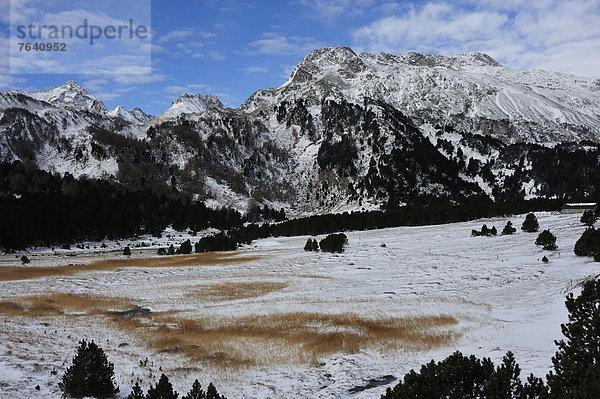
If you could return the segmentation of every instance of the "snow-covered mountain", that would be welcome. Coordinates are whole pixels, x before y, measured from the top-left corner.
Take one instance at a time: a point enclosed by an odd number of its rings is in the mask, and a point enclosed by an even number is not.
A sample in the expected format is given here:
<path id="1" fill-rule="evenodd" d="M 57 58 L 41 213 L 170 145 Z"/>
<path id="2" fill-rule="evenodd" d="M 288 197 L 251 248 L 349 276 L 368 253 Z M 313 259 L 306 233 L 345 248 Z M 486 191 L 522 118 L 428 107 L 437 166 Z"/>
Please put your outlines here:
<path id="1" fill-rule="evenodd" d="M 58 107 L 71 107 L 76 109 L 85 110 L 99 114 L 105 114 L 107 110 L 104 104 L 97 98 L 77 83 L 71 80 L 60 86 L 42 91 L 32 91 L 23 93 L 29 97 L 52 104 Z"/>
<path id="2" fill-rule="evenodd" d="M 143 111 L 140 108 L 136 107 L 131 110 L 127 110 L 123 107 L 119 105 L 114 109 L 107 112 L 107 115 L 112 118 L 119 118 L 128 123 L 141 125 L 145 124 L 149 122 L 153 119 L 153 116 L 147 114 Z"/>
<path id="3" fill-rule="evenodd" d="M 359 103 L 366 97 L 386 102 L 412 118 L 416 123 L 451 124 L 456 128 L 474 133 L 489 134 L 506 142 L 533 142 L 545 144 L 550 142 L 575 141 L 583 139 L 600 141 L 600 80 L 537 70 L 529 71 L 518 71 L 503 66 L 485 54 L 477 53 L 462 54 L 452 57 L 414 53 L 397 56 L 388 54 L 356 53 L 347 47 L 317 49 L 309 54 L 296 66 L 287 82 L 275 89 L 260 90 L 249 98 L 241 107 L 249 112 L 268 108 L 274 104 L 301 98 L 316 102 L 331 98 Z"/>
<path id="4" fill-rule="evenodd" d="M 46 170 L 135 182 L 140 179 L 165 181 L 213 206 L 233 206 L 241 210 L 256 202 L 302 214 L 398 206 L 404 203 L 426 203 L 486 197 L 497 201 L 544 196 L 582 197 L 600 189 L 599 147 L 600 139 L 600 81 L 544 71 L 517 71 L 503 66 L 485 54 L 471 53 L 451 57 L 413 53 L 402 55 L 356 53 L 346 47 L 315 49 L 295 67 L 289 79 L 277 88 L 259 90 L 237 109 L 226 108 L 215 96 L 182 94 L 166 111 L 153 118 L 137 108 L 128 111 L 121 106 L 108 112 L 100 100 L 74 82 L 44 91 L 22 93 L 14 91 L 0 93 L 0 161 L 30 159 Z"/>

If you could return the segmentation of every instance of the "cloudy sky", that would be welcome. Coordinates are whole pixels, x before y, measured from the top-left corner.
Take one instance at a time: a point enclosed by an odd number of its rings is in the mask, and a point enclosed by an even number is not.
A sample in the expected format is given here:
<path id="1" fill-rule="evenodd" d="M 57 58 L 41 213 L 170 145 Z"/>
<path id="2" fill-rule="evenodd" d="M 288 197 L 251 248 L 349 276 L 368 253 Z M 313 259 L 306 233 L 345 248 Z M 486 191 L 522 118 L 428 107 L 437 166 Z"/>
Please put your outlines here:
<path id="1" fill-rule="evenodd" d="M 9 6 L 30 12 L 45 21 L 49 16 L 82 15 L 84 7 L 94 7 L 94 1 L 0 0 L 0 89 L 36 90 L 60 85 L 68 80 L 75 80 L 99 97 L 110 109 L 120 104 L 128 108 L 138 106 L 150 113 L 157 114 L 165 110 L 182 92 L 218 95 L 227 106 L 236 107 L 255 91 L 261 88 L 278 86 L 286 80 L 293 67 L 309 52 L 318 47 L 348 45 L 356 51 L 383 52 L 399 54 L 411 51 L 449 55 L 473 51 L 485 52 L 506 66 L 517 69 L 542 69 L 584 76 L 600 77 L 600 0 L 465 0 L 451 1 L 299 0 L 279 1 L 185 0 L 151 1 L 151 43 L 130 48 L 128 55 L 121 55 L 111 41 L 104 48 L 104 54 L 114 52 L 113 57 L 103 56 L 90 64 L 90 56 L 77 68 L 63 68 L 60 74 L 53 73 L 56 69 L 19 74 L 9 68 L 10 49 L 16 44 L 11 38 Z M 143 68 L 140 60 L 138 69 L 118 63 L 137 59 L 151 48 L 151 68 Z M 131 8 L 117 15 L 124 20 L 138 17 L 140 13 Z M 150 0 L 134 0 L 126 4 L 150 4 Z M 112 68 L 110 73 L 97 73 Z M 98 12 L 108 19 L 114 17 Z"/>

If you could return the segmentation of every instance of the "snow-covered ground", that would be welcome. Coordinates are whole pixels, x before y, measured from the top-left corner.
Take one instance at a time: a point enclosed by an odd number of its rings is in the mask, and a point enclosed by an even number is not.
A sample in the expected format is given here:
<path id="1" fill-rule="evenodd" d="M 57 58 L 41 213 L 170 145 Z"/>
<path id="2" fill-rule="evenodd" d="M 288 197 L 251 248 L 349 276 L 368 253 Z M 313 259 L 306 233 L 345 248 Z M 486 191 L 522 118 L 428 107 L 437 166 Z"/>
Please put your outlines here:
<path id="1" fill-rule="evenodd" d="M 232 258 L 253 258 L 248 261 L 175 267 L 123 267 L 25 280 L 0 282 L 0 301 L 22 301 L 24 296 L 55 293 L 125 298 L 133 304 L 150 308 L 153 313 L 179 311 L 173 315 L 191 320 L 235 320 L 252 316 L 265 317 L 290 313 L 332 315 L 349 314 L 368 319 L 447 315 L 455 318 L 459 323 L 439 327 L 439 331 L 451 333 L 456 338 L 431 350 L 399 345 L 392 349 L 383 342 L 374 342 L 352 352 L 316 353 L 310 360 L 285 362 L 286 354 L 255 352 L 256 365 L 225 370 L 206 361 L 194 362 L 179 351 L 158 351 L 147 346 L 147 336 L 122 326 L 103 314 L 39 316 L 0 314 L 0 398 L 60 398 L 56 383 L 69 364 L 79 338 L 93 339 L 101 345 L 115 366 L 116 379 L 121 388 L 120 398 L 127 397 L 133 380 L 142 380 L 145 388 L 164 370 L 180 393 L 185 393 L 197 377 L 205 387 L 211 380 L 228 398 L 378 398 L 386 385 L 352 394 L 347 390 L 388 374 L 398 377 L 432 359 L 441 360 L 456 350 L 497 361 L 509 350 L 514 352 L 525 376 L 531 372 L 543 378 L 551 368 L 551 359 L 556 349 L 553 340 L 561 338 L 560 323 L 568 320 L 563 297 L 585 278 L 600 274 L 600 263 L 573 254 L 573 245 L 585 229 L 577 215 L 537 213 L 541 229 L 549 229 L 557 236 L 558 251 L 543 251 L 533 243 L 537 235 L 518 231 L 513 236 L 471 237 L 470 232 L 485 223 L 501 231 L 509 218 L 519 228 L 525 215 L 437 226 L 407 227 L 347 233 L 350 243 L 343 254 L 310 253 L 303 250 L 307 237 L 259 239 Z M 109 255 L 81 254 L 74 257 L 56 256 L 41 252 L 29 255 L 33 263 L 23 267 L 89 263 Z M 268 287 L 251 295 L 209 295 L 210 287 Z M 21 264 L 13 255 L 0 257 L 0 267 Z M 134 251 L 133 259 L 155 253 Z M 189 295 L 195 287 L 201 287 L 199 295 Z M 551 260 L 546 265 L 540 261 L 545 254 Z M 139 361 L 148 357 L 148 364 L 141 368 Z M 238 344 L 250 348 L 253 340 Z M 273 340 L 274 348 L 282 342 Z M 269 364 L 268 359 L 280 359 Z"/>

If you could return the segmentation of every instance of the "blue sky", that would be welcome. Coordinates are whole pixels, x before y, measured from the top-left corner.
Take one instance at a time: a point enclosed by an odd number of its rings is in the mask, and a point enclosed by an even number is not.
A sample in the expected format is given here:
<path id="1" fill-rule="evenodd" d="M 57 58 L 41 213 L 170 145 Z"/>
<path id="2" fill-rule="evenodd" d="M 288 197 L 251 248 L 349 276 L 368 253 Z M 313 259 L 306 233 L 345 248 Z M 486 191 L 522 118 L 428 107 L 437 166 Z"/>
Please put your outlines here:
<path id="1" fill-rule="evenodd" d="M 484 51 L 504 64 L 515 69 L 537 68 L 585 76 L 600 76 L 600 2 L 596 0 L 575 0 L 569 1 L 535 0 L 386 1 L 364 0 L 214 1 L 175 0 L 165 1 L 153 0 L 151 4 L 151 63 L 151 69 L 139 73 L 79 74 L 74 71 L 60 74 L 11 74 L 5 62 L 0 65 L 0 89 L 36 90 L 56 86 L 73 79 L 101 98 L 109 109 L 119 105 L 129 108 L 137 106 L 152 114 L 163 112 L 182 92 L 218 95 L 226 106 L 236 107 L 258 89 L 278 86 L 286 80 L 293 67 L 311 50 L 325 46 L 347 45 L 358 51 L 401 53 L 412 51 L 450 55 L 471 51 Z M 3 61 L 8 58 L 9 37 L 8 0 L 0 0 L 1 53 Z M 76 1 L 57 1 L 46 0 L 43 7 L 50 7 L 51 2 L 74 10 L 83 6 Z M 35 4 L 37 0 L 11 0 L 13 5 Z"/>

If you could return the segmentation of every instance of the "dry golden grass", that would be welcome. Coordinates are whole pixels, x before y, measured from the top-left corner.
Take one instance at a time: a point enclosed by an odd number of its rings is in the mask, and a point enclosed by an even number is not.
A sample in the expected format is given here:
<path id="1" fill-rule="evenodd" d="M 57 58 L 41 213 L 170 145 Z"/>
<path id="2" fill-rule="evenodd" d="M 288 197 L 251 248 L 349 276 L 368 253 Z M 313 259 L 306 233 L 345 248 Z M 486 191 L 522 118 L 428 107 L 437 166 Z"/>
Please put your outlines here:
<path id="1" fill-rule="evenodd" d="M 230 282 L 207 285 L 200 285 L 192 287 L 188 291 L 187 297 L 199 301 L 223 301 L 257 297 L 286 288 L 289 284 L 285 282 L 273 282 L 258 281 L 254 282 Z"/>
<path id="2" fill-rule="evenodd" d="M 0 314 L 11 315 L 18 315 L 23 313 L 25 309 L 23 306 L 15 302 L 9 301 L 0 301 Z"/>
<path id="3" fill-rule="evenodd" d="M 459 323 L 455 318 L 447 315 L 406 318 L 368 318 L 353 313 L 329 314 L 294 312 L 264 316 L 250 316 L 227 319 L 188 319 L 168 314 L 153 314 L 147 322 L 136 319 L 125 320 L 117 318 L 113 319 L 118 326 L 135 334 L 152 348 L 159 352 L 182 353 L 194 362 L 210 362 L 212 366 L 232 367 L 313 362 L 318 356 L 341 352 L 352 353 L 369 348 L 384 350 L 426 350 L 450 344 L 458 335 L 449 328 Z"/>
<path id="4" fill-rule="evenodd" d="M 253 261 L 259 258 L 258 256 L 232 257 L 240 253 L 236 252 L 221 253 L 215 252 L 198 254 L 162 257 L 140 258 L 133 258 L 102 260 L 91 263 L 74 266 L 51 266 L 47 267 L 25 266 L 4 266 L 0 267 L 0 281 L 7 281 L 49 277 L 54 276 L 66 276 L 81 272 L 107 271 L 130 267 L 143 267 L 147 268 L 162 267 L 178 267 L 211 265 L 241 263 Z"/>
<path id="5" fill-rule="evenodd" d="M 53 293 L 55 294 L 40 295 L 27 297 L 19 297 L 16 302 L 8 301 L 4 301 L 0 302 L 0 314 L 13 315 L 24 315 L 32 317 L 60 315 L 74 312 L 86 314 L 104 314 L 109 311 L 126 309 L 132 307 L 130 299 L 96 296 L 65 294 Z"/>

